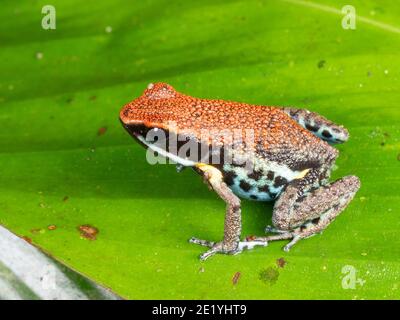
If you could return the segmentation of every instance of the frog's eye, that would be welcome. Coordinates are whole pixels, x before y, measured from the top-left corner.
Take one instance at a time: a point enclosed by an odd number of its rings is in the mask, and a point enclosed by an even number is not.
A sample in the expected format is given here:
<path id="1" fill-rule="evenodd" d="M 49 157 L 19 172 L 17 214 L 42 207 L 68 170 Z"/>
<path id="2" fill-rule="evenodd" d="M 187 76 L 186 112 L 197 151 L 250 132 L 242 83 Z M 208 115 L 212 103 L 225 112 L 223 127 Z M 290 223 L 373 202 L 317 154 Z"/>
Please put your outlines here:
<path id="1" fill-rule="evenodd" d="M 150 83 L 145 91 L 145 94 L 148 98 L 153 99 L 163 99 L 172 98 L 176 96 L 176 92 L 174 88 L 171 86 L 165 83 Z"/>

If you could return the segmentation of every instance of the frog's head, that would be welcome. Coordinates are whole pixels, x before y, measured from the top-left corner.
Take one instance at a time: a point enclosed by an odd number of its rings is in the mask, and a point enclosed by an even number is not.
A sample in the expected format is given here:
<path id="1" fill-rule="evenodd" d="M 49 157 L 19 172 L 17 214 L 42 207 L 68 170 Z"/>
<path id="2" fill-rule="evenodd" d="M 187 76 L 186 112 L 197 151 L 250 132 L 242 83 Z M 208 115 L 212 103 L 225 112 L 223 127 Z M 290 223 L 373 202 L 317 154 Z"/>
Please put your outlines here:
<path id="1" fill-rule="evenodd" d="M 181 95 L 171 86 L 165 83 L 150 83 L 141 96 L 124 106 L 120 113 L 120 119 L 123 125 L 130 134 L 135 137 L 145 136 L 149 130 L 157 128 L 168 130 L 168 123 L 176 120 L 177 111 L 175 106 L 174 99 Z"/>

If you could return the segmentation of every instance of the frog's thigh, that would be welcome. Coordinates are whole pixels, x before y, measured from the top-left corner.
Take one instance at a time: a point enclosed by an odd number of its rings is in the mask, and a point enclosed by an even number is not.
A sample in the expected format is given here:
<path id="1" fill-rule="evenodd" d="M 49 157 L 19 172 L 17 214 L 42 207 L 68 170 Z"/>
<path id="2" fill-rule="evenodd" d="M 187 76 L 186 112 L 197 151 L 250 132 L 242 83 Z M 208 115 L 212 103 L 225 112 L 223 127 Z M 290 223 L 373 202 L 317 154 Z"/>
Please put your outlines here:
<path id="1" fill-rule="evenodd" d="M 299 196 L 298 190 L 290 184 L 275 204 L 273 214 L 273 223 L 275 227 L 281 230 L 293 230 L 297 228 L 302 239 L 322 230 L 348 205 L 360 187 L 360 182 L 357 176 L 348 176 L 338 180 L 333 183 L 315 189 L 306 194 Z"/>
<path id="2" fill-rule="evenodd" d="M 305 109 L 300 109 L 287 107 L 282 109 L 286 113 L 294 120 L 303 127 L 311 132 L 320 138 L 326 141 L 333 143 L 342 143 L 348 140 L 349 136 L 348 130 L 341 126 L 334 123 L 322 116 L 317 113 L 309 111 Z"/>

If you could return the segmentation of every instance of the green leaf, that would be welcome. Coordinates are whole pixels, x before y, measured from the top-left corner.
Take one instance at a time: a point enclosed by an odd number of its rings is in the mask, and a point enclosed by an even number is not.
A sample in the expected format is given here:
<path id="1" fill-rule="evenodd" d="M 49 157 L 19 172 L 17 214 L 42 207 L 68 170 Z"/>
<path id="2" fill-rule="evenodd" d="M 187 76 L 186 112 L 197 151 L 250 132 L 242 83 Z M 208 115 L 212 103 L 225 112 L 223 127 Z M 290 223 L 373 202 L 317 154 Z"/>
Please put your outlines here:
<path id="1" fill-rule="evenodd" d="M 399 127 L 400 13 L 394 1 L 352 1 L 358 15 L 356 30 L 343 30 L 341 22 L 343 16 L 336 1 L 180 1 L 52 1 L 57 13 L 57 30 L 41 29 L 41 9 L 46 1 L 24 2 L 7 0 L 2 2 L 0 16 L 0 223 L 22 236 L 27 236 L 37 245 L 68 265 L 128 298 L 248 299 L 317 298 L 350 299 L 374 298 L 399 299 L 399 247 L 400 131 Z M 151 166 L 146 162 L 145 151 L 126 134 L 118 120 L 119 109 L 127 102 L 140 95 L 148 82 L 166 81 L 178 90 L 197 97 L 219 98 L 266 105 L 291 105 L 308 108 L 346 126 L 352 135 L 350 141 L 338 147 L 341 153 L 333 179 L 350 174 L 360 176 L 362 187 L 352 203 L 324 233 L 300 242 L 289 254 L 282 251 L 282 241 L 235 256 L 218 255 L 203 263 L 197 259 L 204 249 L 186 242 L 192 236 L 213 240 L 222 239 L 224 203 L 208 190 L 199 177 L 188 169 L 178 175 L 172 165 Z M 261 235 L 266 225 L 271 223 L 272 204 L 243 201 L 243 236 L 252 234 Z M 82 237 L 77 228 L 88 224 L 99 230 L 95 241 Z M 349 270 L 355 271 L 355 289 L 348 289 Z"/>
<path id="2" fill-rule="evenodd" d="M 64 299 L 75 300 L 83 300 L 92 299 L 106 300 L 110 299 L 114 300 L 120 298 L 113 293 L 65 266 L 51 257 L 46 255 L 38 249 L 29 244 L 30 239 L 21 239 L 4 228 L 0 226 L 0 299 L 24 299 L 35 300 L 39 299 L 54 300 Z"/>

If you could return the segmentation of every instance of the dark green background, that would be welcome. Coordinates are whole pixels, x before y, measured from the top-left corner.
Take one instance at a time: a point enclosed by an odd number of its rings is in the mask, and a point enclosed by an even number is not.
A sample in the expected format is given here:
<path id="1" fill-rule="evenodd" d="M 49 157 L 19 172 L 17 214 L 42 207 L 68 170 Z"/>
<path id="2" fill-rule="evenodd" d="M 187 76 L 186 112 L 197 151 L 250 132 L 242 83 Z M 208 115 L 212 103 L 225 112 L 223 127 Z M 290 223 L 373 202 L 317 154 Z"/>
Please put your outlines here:
<path id="1" fill-rule="evenodd" d="M 400 9 L 397 1 L 299 1 L 50 1 L 57 9 L 57 30 L 41 29 L 41 9 L 48 1 L 6 1 L 0 3 L 0 223 L 17 233 L 32 238 L 33 242 L 62 261 L 128 298 L 221 298 L 225 299 L 308 298 L 358 299 L 367 298 L 399 299 L 399 245 L 400 131 L 399 127 Z M 323 234 L 301 242 L 289 254 L 282 251 L 283 241 L 236 256 L 216 256 L 202 264 L 197 257 L 204 249 L 186 242 L 192 236 L 219 241 L 223 230 L 224 203 L 208 190 L 199 177 L 188 169 L 178 175 L 173 166 L 150 166 L 145 159 L 145 152 L 128 136 L 119 123 L 118 112 L 124 104 L 141 94 L 148 82 L 166 81 L 180 91 L 199 97 L 218 98 L 268 105 L 292 105 L 309 108 L 348 128 L 351 134 L 350 142 L 338 147 L 341 153 L 333 179 L 353 173 L 361 178 L 362 188 L 348 208 Z M 264 227 L 271 222 L 272 205 L 243 201 L 243 234 L 263 234 Z M 356 30 L 343 30 L 340 9 L 345 3 L 354 5 L 359 16 Z M 355 266 L 358 277 L 366 281 L 353 290 L 342 288 L 342 268 L 347 265 Z M 80 238 L 77 226 L 89 223 L 100 230 L 97 240 L 91 241 Z M 283 268 L 277 268 L 275 260 L 282 257 L 288 262 Z M 235 286 L 232 278 L 237 271 L 242 274 Z M 58 227 L 53 232 L 46 229 L 51 223 Z M 107 127 L 104 134 L 98 136 L 98 129 Z M 107 26 L 113 27 L 111 34 L 105 31 Z"/>

